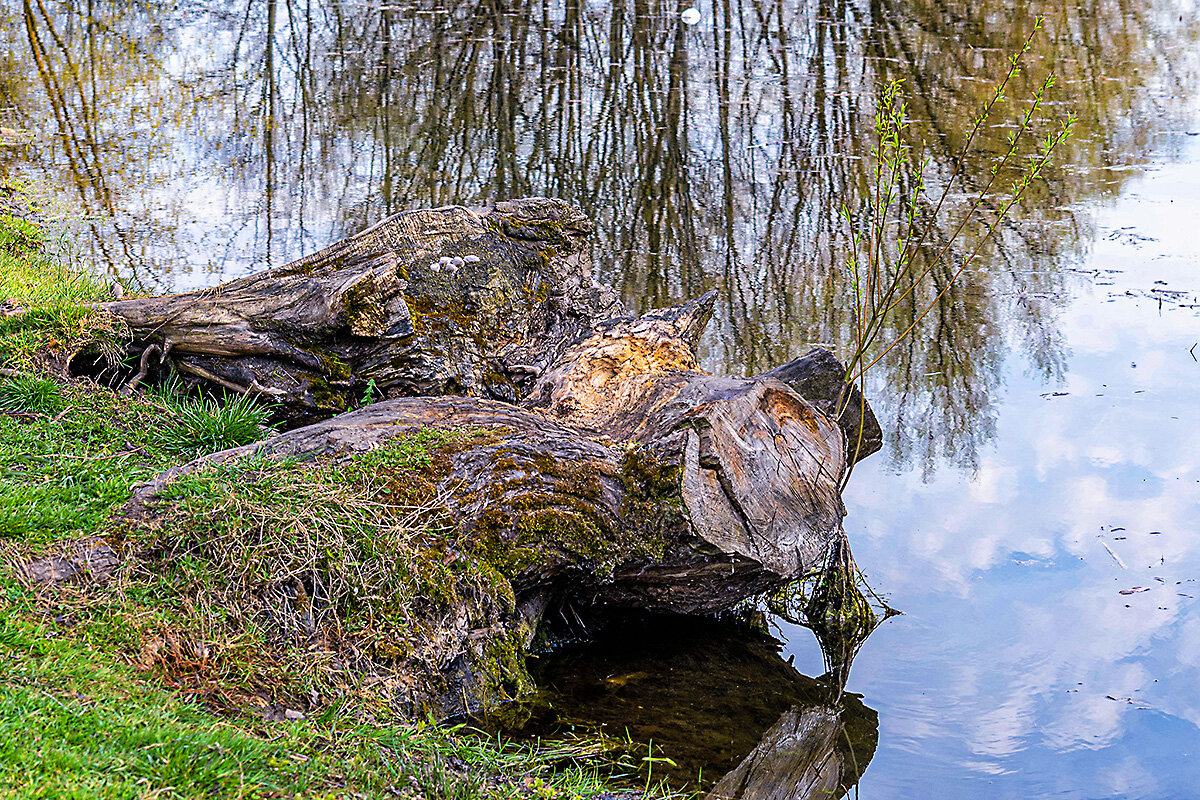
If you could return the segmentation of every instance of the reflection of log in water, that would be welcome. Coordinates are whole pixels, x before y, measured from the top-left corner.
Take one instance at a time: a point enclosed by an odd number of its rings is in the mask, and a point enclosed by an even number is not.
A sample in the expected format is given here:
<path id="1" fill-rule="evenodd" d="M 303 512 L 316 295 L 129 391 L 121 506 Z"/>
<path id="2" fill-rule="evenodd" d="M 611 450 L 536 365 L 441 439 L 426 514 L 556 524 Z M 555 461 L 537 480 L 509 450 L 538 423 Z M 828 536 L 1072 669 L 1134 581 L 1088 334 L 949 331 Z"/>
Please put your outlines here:
<path id="1" fill-rule="evenodd" d="M 796 706 L 785 712 L 754 749 L 734 770 L 726 774 L 707 795 L 707 800 L 809 800 L 838 798 L 844 796 L 857 782 L 874 748 L 877 728 L 873 727 L 866 731 L 871 737 L 868 751 L 866 742 L 852 743 L 849 737 L 849 726 L 836 706 Z"/>
<path id="2" fill-rule="evenodd" d="M 878 716 L 856 696 L 799 673 L 779 656 L 779 642 L 739 626 L 705 620 L 657 618 L 611 624 L 592 644 L 566 649 L 547 658 L 533 670 L 544 690 L 534 702 L 523 706 L 524 720 L 505 720 L 522 735 L 543 735 L 583 727 L 601 727 L 618 736 L 627 733 L 634 742 L 653 743 L 654 755 L 670 758 L 676 766 L 656 762 L 653 774 L 667 774 L 673 782 L 706 787 L 719 777 L 709 797 L 836 798 L 854 786 L 876 750 Z"/>
<path id="3" fill-rule="evenodd" d="M 858 570 L 847 542 L 833 542 L 826 554 L 821 568 L 773 593 L 767 599 L 768 608 L 774 613 L 813 632 L 820 646 L 827 669 L 827 679 L 839 686 L 845 687 L 854 658 L 869 636 L 882 621 L 900 613 L 886 604 L 864 580 Z"/>

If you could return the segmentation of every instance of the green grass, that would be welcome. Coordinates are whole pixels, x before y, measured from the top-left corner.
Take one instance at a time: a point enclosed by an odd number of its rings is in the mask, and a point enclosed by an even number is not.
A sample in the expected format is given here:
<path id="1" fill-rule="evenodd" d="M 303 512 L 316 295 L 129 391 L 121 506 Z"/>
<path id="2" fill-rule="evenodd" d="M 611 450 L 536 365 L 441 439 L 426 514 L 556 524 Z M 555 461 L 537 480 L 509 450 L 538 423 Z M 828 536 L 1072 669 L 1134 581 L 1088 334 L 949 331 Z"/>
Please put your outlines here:
<path id="1" fill-rule="evenodd" d="M 481 737 L 461 736 L 457 730 L 422 724 L 385 724 L 348 719 L 331 707 L 316 717 L 294 722 L 267 722 L 249 717 L 219 718 L 175 693 L 159 688 L 109 655 L 88 647 L 79 632 L 56 622 L 36 622 L 11 613 L 13 588 L 0 628 L 0 796 L 18 798 L 397 798 L 586 798 L 604 793 L 606 784 L 587 762 L 595 747 L 506 748 Z"/>
<path id="2" fill-rule="evenodd" d="M 51 375 L 82 349 L 117 358 L 126 333 L 86 303 L 106 298 L 107 287 L 51 257 L 37 227 L 0 215 L 0 798 L 409 798 L 413 800 L 617 797 L 595 766 L 601 743 L 519 748 L 398 717 L 381 698 L 385 691 L 343 681 L 345 665 L 333 669 L 333 654 L 274 639 L 246 603 L 263 579 L 303 573 L 322 575 L 334 595 L 331 620 L 375 658 L 415 644 L 404 621 L 424 606 L 447 602 L 458 587 L 495 592 L 508 586 L 498 575 L 473 571 L 465 556 L 431 534 L 440 522 L 426 496 L 446 450 L 467 434 L 421 433 L 346 465 L 282 462 L 257 472 L 254 460 L 188 477 L 171 489 L 169 525 L 151 530 L 129 529 L 113 520 L 134 485 L 190 458 L 263 437 L 266 409 L 245 399 L 219 401 L 185 396 L 174 386 L 127 398 L 83 380 L 63 381 Z M 110 583 L 31 587 L 19 580 L 12 565 L 97 534 L 135 558 Z M 305 689 L 324 692 L 307 719 L 269 723 L 259 711 L 266 698 L 307 707 Z"/>
<path id="3" fill-rule="evenodd" d="M 247 443 L 270 432 L 261 425 L 269 410 L 241 399 L 220 407 L 212 400 L 176 398 L 168 405 L 155 397 L 124 398 L 83 381 L 64 384 L 38 373 L 22 373 L 0 379 L 0 537 L 33 542 L 97 534 L 114 509 L 129 498 L 130 487 L 190 457 Z"/>
<path id="4" fill-rule="evenodd" d="M 0 408 L 23 413 L 0 413 L 0 537 L 34 543 L 97 533 L 114 508 L 128 499 L 131 484 L 152 477 L 175 463 L 175 451 L 161 442 L 157 434 L 170 422 L 170 412 L 145 400 L 120 398 L 109 391 L 81 384 L 54 386 L 54 391 L 28 388 L 50 382 L 44 377 L 23 375 L 0 384 Z"/>
<path id="5" fill-rule="evenodd" d="M 49 253 L 44 235 L 35 225 L 7 214 L 0 214 L 0 301 L 7 301 L 6 307 L 0 307 L 0 366 L 28 366 L 36 361 L 61 363 L 82 351 L 94 351 L 110 359 L 116 359 L 128 333 L 122 322 L 91 307 L 90 303 L 111 299 L 108 282 L 97 278 Z M 22 313 L 9 313 L 21 308 Z"/>
<path id="6" fill-rule="evenodd" d="M 56 413 L 62 405 L 63 400 L 58 382 L 33 374 L 17 374 L 10 376 L 0 377 L 0 410 L 22 413 Z"/>
<path id="7" fill-rule="evenodd" d="M 4 689 L 0 699 L 0 784 L 19 797 L 143 797 L 154 791 L 177 797 L 262 797 L 264 789 L 304 780 L 303 771 L 284 749 L 238 731 L 166 692 L 146 685 L 127 670 L 63 637 L 62 633 L 9 616 L 0 632 L 0 649 L 4 658 Z"/>
<path id="8" fill-rule="evenodd" d="M 220 402 L 212 398 L 169 397 L 166 406 L 171 415 L 159 432 L 158 440 L 165 448 L 181 453 L 212 452 L 248 444 L 261 438 L 272 409 L 248 394 L 232 398 L 226 397 Z"/>
<path id="9" fill-rule="evenodd" d="M 111 299 L 110 291 L 106 283 L 61 261 L 47 253 L 47 244 L 43 232 L 31 223 L 6 214 L 0 214 L 0 296 L 24 306 L 50 306 L 68 304 L 80 304 Z"/>

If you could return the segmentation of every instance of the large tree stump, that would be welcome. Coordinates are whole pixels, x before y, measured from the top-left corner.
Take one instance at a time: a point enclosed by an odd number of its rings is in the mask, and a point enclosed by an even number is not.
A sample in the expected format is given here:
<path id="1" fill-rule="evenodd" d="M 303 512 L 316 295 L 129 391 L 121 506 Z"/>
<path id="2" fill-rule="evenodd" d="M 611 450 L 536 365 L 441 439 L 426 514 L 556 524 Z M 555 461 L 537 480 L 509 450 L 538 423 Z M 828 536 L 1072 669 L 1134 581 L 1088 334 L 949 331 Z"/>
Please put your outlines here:
<path id="1" fill-rule="evenodd" d="M 143 380 L 161 361 L 209 385 L 268 395 L 299 419 L 330 415 L 372 384 L 390 399 L 170 470 L 136 491 L 126 515 L 137 525 L 169 517 L 162 489 L 179 475 L 251 456 L 345 459 L 426 428 L 484 430 L 487 437 L 458 451 L 433 493 L 462 540 L 508 580 L 515 603 L 481 602 L 445 614 L 435 661 L 442 678 L 413 688 L 413 705 L 448 714 L 488 699 L 465 689 L 482 670 L 479 637 L 530 636 L 549 608 L 618 607 L 682 613 L 713 612 L 821 569 L 845 545 L 839 489 L 852 453 L 860 459 L 878 445 L 878 426 L 861 396 L 843 384 L 844 367 L 820 349 L 766 374 L 746 379 L 707 376 L 694 359 L 697 340 L 711 316 L 716 293 L 636 318 L 625 315 L 614 294 L 592 282 L 586 237 L 591 225 L 578 210 L 559 202 L 532 198 L 477 211 L 456 207 L 405 213 L 298 262 L 200 293 L 103 304 L 130 326 Z"/>

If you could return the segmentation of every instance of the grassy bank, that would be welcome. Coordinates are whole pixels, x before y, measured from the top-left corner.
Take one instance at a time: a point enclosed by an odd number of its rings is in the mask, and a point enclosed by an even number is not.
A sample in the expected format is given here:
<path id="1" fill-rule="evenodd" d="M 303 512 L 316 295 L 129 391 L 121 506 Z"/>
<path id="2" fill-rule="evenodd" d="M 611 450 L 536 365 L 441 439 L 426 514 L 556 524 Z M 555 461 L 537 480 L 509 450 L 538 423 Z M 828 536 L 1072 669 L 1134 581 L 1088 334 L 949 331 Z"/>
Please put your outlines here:
<path id="1" fill-rule="evenodd" d="M 0 692 L 0 795 L 25 798 L 278 798 L 465 798 L 596 797 L 606 791 L 596 771 L 582 766 L 564 766 L 587 754 L 586 747 L 502 748 L 492 742 L 433 725 L 393 724 L 343 712 L 335 705 L 312 717 L 274 723 L 244 715 L 217 715 L 179 692 L 172 691 L 103 650 L 104 642 L 93 641 L 93 630 L 62 615 L 52 616 L 12 596 L 11 585 L 0 630 L 3 688 Z"/>
<path id="2" fill-rule="evenodd" d="M 190 477 L 172 488 L 158 527 L 132 526 L 119 518 L 133 485 L 192 458 L 269 435 L 266 409 L 244 400 L 206 399 L 169 387 L 126 398 L 89 380 L 61 377 L 72 358 L 118 359 L 126 331 L 86 303 L 109 296 L 111 288 L 51 256 L 37 226 L 6 214 L 0 217 L 0 651 L 0 797 L 334 797 L 485 798 L 614 796 L 596 771 L 597 743 L 520 749 L 404 718 L 390 700 L 401 673 L 390 669 L 420 650 L 419 611 L 453 600 L 436 592 L 468 591 L 503 602 L 505 581 L 433 535 L 438 515 L 412 495 L 467 433 L 415 435 L 342 468 L 315 463 L 264 472 L 248 462 Z M 18 566 L 96 537 L 126 557 L 121 570 L 108 579 L 39 584 L 22 576 Z M 311 585 L 291 576 L 321 574 L 325 600 L 315 605 Z M 403 481 L 380 481 L 381 461 Z"/>

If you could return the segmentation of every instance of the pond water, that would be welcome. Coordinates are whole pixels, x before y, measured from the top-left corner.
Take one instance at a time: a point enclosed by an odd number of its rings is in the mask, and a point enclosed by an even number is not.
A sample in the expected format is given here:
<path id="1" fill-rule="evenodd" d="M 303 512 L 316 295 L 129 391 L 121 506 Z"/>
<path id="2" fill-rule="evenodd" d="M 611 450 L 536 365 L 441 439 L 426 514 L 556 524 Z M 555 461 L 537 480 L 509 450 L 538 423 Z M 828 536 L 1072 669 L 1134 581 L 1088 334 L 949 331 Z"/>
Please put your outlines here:
<path id="1" fill-rule="evenodd" d="M 405 208 L 543 194 L 578 202 L 598 220 L 596 259 L 601 273 L 637 310 L 673 303 L 716 287 L 722 300 L 701 352 L 711 372 L 752 375 L 824 342 L 843 354 L 852 342 L 844 268 L 849 237 L 839 209 L 859 209 L 869 186 L 875 105 L 887 84 L 900 79 L 932 188 L 959 166 L 963 188 L 938 215 L 933 235 L 949 238 L 1010 127 L 986 127 L 974 142 L 981 156 L 957 161 L 974 114 L 1031 28 L 1033 8 L 1000 0 L 930 3 L 914 0 L 701 0 L 695 25 L 682 21 L 683 5 L 653 2 L 391 3 L 251 0 L 235 5 L 35 0 L 0 6 L 0 176 L 34 179 L 81 261 L 149 288 L 179 290 L 215 284 L 305 254 Z M 867 797 L 1200 798 L 1200 361 L 1200 13 L 1191 0 L 1069 0 L 1054 4 L 1009 97 L 1026 98 L 1048 69 L 1059 75 L 1046 110 L 1080 120 L 1049 172 L 946 294 L 916 292 L 896 331 L 929 303 L 934 312 L 872 371 L 868 394 L 887 431 L 884 451 L 859 465 L 846 491 L 847 530 L 859 567 L 901 616 L 885 621 L 863 645 L 846 685 L 858 698 L 830 701 L 778 657 L 758 671 L 790 686 L 731 676 L 721 703 L 669 697 L 662 674 L 693 684 L 715 667 L 689 655 L 656 666 L 616 649 L 547 667 L 547 682 L 588 675 L 607 703 L 624 702 L 631 735 L 664 743 L 663 722 L 732 743 L 679 761 L 712 780 L 780 731 L 837 755 L 833 778 L 817 769 L 810 786 Z M 773 628 L 798 672 L 815 677 L 826 669 L 811 633 L 779 618 Z M 836 705 L 864 744 L 852 769 L 826 734 L 822 714 Z M 641 729 L 622 691 L 643 685 L 664 704 Z M 572 705 L 572 719 L 617 722 L 601 702 Z M 980 227 L 968 224 L 950 255 L 969 253 Z M 733 718 L 729 697 L 746 712 L 735 735 L 718 728 Z"/>

